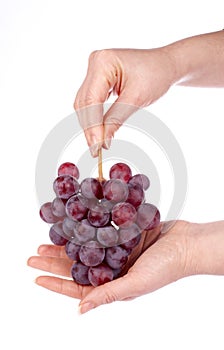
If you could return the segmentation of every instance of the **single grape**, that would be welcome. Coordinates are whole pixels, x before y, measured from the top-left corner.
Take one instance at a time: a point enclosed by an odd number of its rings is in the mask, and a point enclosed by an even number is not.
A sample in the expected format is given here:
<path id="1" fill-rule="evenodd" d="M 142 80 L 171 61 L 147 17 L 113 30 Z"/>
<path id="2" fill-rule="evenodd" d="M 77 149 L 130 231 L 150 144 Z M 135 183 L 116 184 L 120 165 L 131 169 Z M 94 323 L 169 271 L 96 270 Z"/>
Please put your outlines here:
<path id="1" fill-rule="evenodd" d="M 111 225 L 109 226 L 97 228 L 97 239 L 98 241 L 102 246 L 109 247 L 116 245 L 118 241 L 118 233 L 116 229 Z"/>
<path id="2" fill-rule="evenodd" d="M 103 192 L 102 187 L 99 181 L 94 178 L 87 178 L 82 181 L 80 186 L 81 192 L 83 196 L 89 199 L 95 198 L 99 199 L 103 198 Z"/>
<path id="3" fill-rule="evenodd" d="M 85 218 L 87 214 L 88 210 L 88 208 L 83 205 L 82 195 L 74 195 L 67 201 L 66 206 L 66 213 L 68 217 L 74 220 L 78 220 L 79 221 Z"/>
<path id="4" fill-rule="evenodd" d="M 72 267 L 71 269 L 71 273 L 72 277 L 76 283 L 83 285 L 90 285 L 90 283 L 88 277 L 88 273 L 89 267 L 88 267 L 84 265 L 80 262 L 75 262 Z"/>
<path id="5" fill-rule="evenodd" d="M 79 189 L 79 184 L 77 180 L 73 177 L 69 175 L 62 175 L 58 177 L 57 177 L 54 182 L 53 185 L 54 192 L 55 192 L 57 197 L 64 199 L 67 199 L 73 195 L 78 193 Z"/>
<path id="6" fill-rule="evenodd" d="M 87 266 L 97 266 L 97 265 L 101 264 L 104 259 L 105 255 L 105 249 L 100 247 L 99 243 L 95 241 L 90 241 L 89 240 L 88 245 L 82 245 L 79 252 L 79 257 L 82 263 Z"/>
<path id="7" fill-rule="evenodd" d="M 73 241 L 68 241 L 65 246 L 65 251 L 68 257 L 73 260 L 76 261 L 80 260 L 79 259 L 79 255 L 80 245 L 78 245 L 72 240 Z"/>
<path id="8" fill-rule="evenodd" d="M 139 227 L 135 224 L 134 224 L 127 228 L 123 228 L 119 229 L 119 242 L 122 247 L 128 250 L 128 249 L 132 249 L 139 244 L 141 237 L 141 231 Z"/>
<path id="9" fill-rule="evenodd" d="M 56 245 L 63 246 L 67 243 L 68 239 L 67 239 L 62 227 L 62 222 L 58 222 L 51 226 L 49 233 L 50 240 Z"/>
<path id="10" fill-rule="evenodd" d="M 122 202 L 117 204 L 113 207 L 112 214 L 112 220 L 115 224 L 116 225 L 122 228 L 124 228 L 128 227 L 134 223 L 137 215 L 136 210 L 133 205 L 129 203 L 124 203 Z"/>
<path id="11" fill-rule="evenodd" d="M 130 184 L 129 182 L 128 186 L 129 192 L 126 202 L 130 203 L 131 204 L 136 208 L 144 201 L 144 191 L 142 187 L 140 185 L 136 184 Z"/>
<path id="12" fill-rule="evenodd" d="M 149 203 L 144 203 L 138 207 L 137 214 L 137 218 L 136 222 L 139 227 L 143 230 L 149 230 L 153 229 L 159 225 L 160 221 L 160 213 L 156 206 L 153 205 Z"/>
<path id="13" fill-rule="evenodd" d="M 64 162 L 66 163 L 61 164 L 59 168 L 58 169 L 58 176 L 65 175 L 69 175 L 77 179 L 79 178 L 79 172 L 78 168 L 75 164 L 68 162 Z"/>
<path id="14" fill-rule="evenodd" d="M 61 218 L 66 216 L 65 207 L 65 205 L 61 198 L 56 197 L 52 202 L 51 207 L 52 205 L 52 211 L 54 215 Z"/>
<path id="15" fill-rule="evenodd" d="M 113 269 L 121 269 L 127 262 L 130 251 L 128 251 L 122 247 L 120 246 L 113 246 L 115 247 L 110 247 L 106 249 L 106 253 L 105 258 L 106 263 Z"/>
<path id="16" fill-rule="evenodd" d="M 113 280 L 114 276 L 113 270 L 108 266 L 105 264 L 101 264 L 95 267 L 90 267 L 88 271 L 88 278 L 91 284 L 95 287 L 96 287 L 105 283 Z"/>
<path id="17" fill-rule="evenodd" d="M 104 197 L 108 200 L 114 202 L 119 202 L 126 201 L 127 197 L 128 199 L 128 194 L 129 190 L 128 189 L 128 185 L 121 180 L 119 179 L 112 179 L 110 180 L 109 180 L 104 184 L 103 189 Z"/>
<path id="18" fill-rule="evenodd" d="M 96 228 L 90 225 L 90 224 L 87 219 L 84 219 L 80 222 L 79 222 L 74 231 L 74 239 L 78 245 L 88 242 L 87 241 L 93 240 L 95 238 Z"/>
<path id="19" fill-rule="evenodd" d="M 69 218 L 70 217 L 65 217 L 62 223 L 62 228 L 65 234 L 68 238 L 69 239 L 75 238 L 74 237 L 74 231 L 76 228 L 78 224 L 78 221 L 75 221 Z"/>
<path id="20" fill-rule="evenodd" d="M 46 202 L 48 203 L 44 203 L 40 208 L 40 209 L 39 213 L 42 220 L 48 223 L 52 223 L 51 224 L 55 223 L 60 219 L 54 215 L 52 211 L 52 203 L 50 202 Z"/>
<path id="21" fill-rule="evenodd" d="M 150 181 L 148 177 L 146 175 L 142 174 L 137 174 L 133 176 L 132 177 L 129 181 L 129 184 L 136 184 L 140 185 L 143 189 L 145 192 L 150 186 Z"/>
<path id="22" fill-rule="evenodd" d="M 90 224 L 95 227 L 102 227 L 108 224 L 108 223 L 110 219 L 110 213 L 104 211 L 106 210 L 100 206 L 98 206 L 93 209 L 90 209 L 88 212 L 88 213 L 87 217 Z"/>
<path id="23" fill-rule="evenodd" d="M 116 163 L 110 168 L 109 175 L 110 179 L 119 179 L 127 183 L 130 179 L 132 177 L 132 173 L 130 168 L 127 164 L 123 163 Z"/>

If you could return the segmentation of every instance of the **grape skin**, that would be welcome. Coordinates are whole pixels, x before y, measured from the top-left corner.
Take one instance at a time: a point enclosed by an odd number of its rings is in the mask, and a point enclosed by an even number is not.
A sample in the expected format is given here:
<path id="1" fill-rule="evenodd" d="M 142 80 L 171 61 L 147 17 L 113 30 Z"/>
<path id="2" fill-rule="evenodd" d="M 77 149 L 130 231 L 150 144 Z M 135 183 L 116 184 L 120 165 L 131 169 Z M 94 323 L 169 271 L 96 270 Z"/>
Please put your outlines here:
<path id="1" fill-rule="evenodd" d="M 96 266 L 102 263 L 104 259 L 105 255 L 105 250 L 104 248 L 100 248 L 96 241 L 90 241 L 89 243 L 88 241 L 88 246 L 86 245 L 82 245 L 79 252 L 79 257 L 82 263 L 87 266 Z"/>
<path id="2" fill-rule="evenodd" d="M 133 176 L 132 177 L 129 181 L 129 184 L 136 184 L 140 185 L 143 189 L 145 192 L 150 186 L 150 181 L 148 177 L 146 175 L 142 174 L 137 174 Z"/>
<path id="3" fill-rule="evenodd" d="M 80 284 L 81 285 L 90 285 L 90 283 L 88 277 L 88 273 L 89 267 L 86 266 L 80 262 L 75 262 L 72 267 L 71 269 L 71 273 L 72 277 L 76 283 Z"/>
<path id="4" fill-rule="evenodd" d="M 124 203 L 122 202 L 117 204 L 113 207 L 112 214 L 112 219 L 115 224 L 120 227 L 124 228 L 128 227 L 134 223 L 136 219 L 137 214 L 136 210 L 133 205 L 129 203 Z"/>
<path id="5" fill-rule="evenodd" d="M 112 179 L 110 180 L 109 180 L 104 184 L 103 189 L 104 196 L 107 200 L 118 203 L 119 202 L 126 201 L 126 200 L 128 197 L 129 192 L 128 185 L 122 181 L 118 179 Z"/>
<path id="6" fill-rule="evenodd" d="M 105 260 L 109 266 L 113 269 L 120 269 L 126 264 L 128 259 L 128 255 L 130 254 L 130 251 L 128 251 L 120 246 L 116 246 L 108 248 L 107 247 L 106 253 Z"/>
<path id="7" fill-rule="evenodd" d="M 74 239 L 77 243 L 78 244 L 82 244 L 94 239 L 96 231 L 96 228 L 90 225 L 87 219 L 83 219 L 80 223 L 77 224 L 75 229 L 74 232 Z"/>
<path id="8" fill-rule="evenodd" d="M 130 179 L 132 177 L 132 173 L 130 168 L 127 164 L 123 163 L 116 163 L 110 168 L 109 175 L 110 179 L 119 179 L 127 183 Z"/>
<path id="9" fill-rule="evenodd" d="M 139 227 L 135 224 L 134 224 L 127 228 L 123 228 L 119 229 L 119 243 L 121 246 L 122 247 L 128 250 L 128 249 L 132 249 L 137 245 L 139 244 L 141 237 L 141 231 Z"/>
<path id="10" fill-rule="evenodd" d="M 109 222 L 110 218 L 110 213 L 104 211 L 102 207 L 99 206 L 89 210 L 88 213 L 87 217 L 90 224 L 95 227 L 100 227 L 104 226 Z"/>
<path id="11" fill-rule="evenodd" d="M 66 215 L 64 202 L 60 198 L 56 197 L 52 202 L 51 207 L 52 207 L 52 211 L 54 215 L 61 218 L 65 216 Z"/>
<path id="12" fill-rule="evenodd" d="M 79 259 L 79 256 L 80 246 L 78 245 L 73 241 L 68 241 L 65 246 L 65 251 L 68 257 L 73 260 L 76 261 L 80 260 Z"/>
<path id="13" fill-rule="evenodd" d="M 63 199 L 67 199 L 73 195 L 78 193 L 79 189 L 79 184 L 77 180 L 71 176 L 69 175 L 61 175 L 56 178 L 53 184 L 53 187 L 55 194 L 56 192 L 56 196 Z"/>
<path id="14" fill-rule="evenodd" d="M 94 178 L 87 178 L 83 180 L 80 186 L 81 192 L 84 197 L 90 199 L 95 199 L 93 198 L 102 199 L 103 197 L 103 192 L 102 187 L 99 181 Z"/>
<path id="15" fill-rule="evenodd" d="M 64 162 L 66 163 L 61 164 L 59 168 L 58 169 L 58 176 L 63 175 L 69 175 L 77 179 L 79 179 L 79 171 L 78 167 L 74 164 L 69 162 Z"/>
<path id="16" fill-rule="evenodd" d="M 137 214 L 137 218 L 136 222 L 139 227 L 143 230 L 148 230 L 153 229 L 159 225 L 160 221 L 160 213 L 156 206 L 153 205 L 149 203 L 144 203 L 138 207 Z"/>
<path id="17" fill-rule="evenodd" d="M 49 233 L 49 236 L 53 244 L 60 246 L 64 246 L 67 242 L 68 241 L 66 237 L 62 228 L 62 222 L 58 222 L 51 226 Z"/>
<path id="18" fill-rule="evenodd" d="M 127 202 L 131 204 L 136 208 L 144 201 L 144 192 L 142 188 L 139 184 L 130 184 L 129 182 L 128 186 L 129 192 L 128 197 L 126 201 Z"/>
<path id="19" fill-rule="evenodd" d="M 98 241 L 102 246 L 109 247 L 116 245 L 118 241 L 118 234 L 116 229 L 111 225 L 110 226 L 102 227 L 97 229 L 97 239 Z"/>
<path id="20" fill-rule="evenodd" d="M 79 221 L 85 218 L 87 214 L 88 210 L 89 209 L 82 204 L 82 200 L 80 199 L 80 195 L 75 195 L 71 197 L 66 204 L 66 213 L 68 217 L 74 220 L 78 220 Z"/>
<path id="21" fill-rule="evenodd" d="M 113 270 L 108 266 L 104 264 L 101 264 L 95 267 L 90 267 L 88 271 L 88 278 L 91 284 L 95 287 L 96 287 L 105 283 L 109 282 L 113 280 L 114 276 Z"/>
<path id="22" fill-rule="evenodd" d="M 52 203 L 50 202 L 46 202 L 48 203 L 44 203 L 40 208 L 40 209 L 39 213 L 42 220 L 48 223 L 52 223 L 51 224 L 55 223 L 60 219 L 54 215 L 52 211 Z"/>

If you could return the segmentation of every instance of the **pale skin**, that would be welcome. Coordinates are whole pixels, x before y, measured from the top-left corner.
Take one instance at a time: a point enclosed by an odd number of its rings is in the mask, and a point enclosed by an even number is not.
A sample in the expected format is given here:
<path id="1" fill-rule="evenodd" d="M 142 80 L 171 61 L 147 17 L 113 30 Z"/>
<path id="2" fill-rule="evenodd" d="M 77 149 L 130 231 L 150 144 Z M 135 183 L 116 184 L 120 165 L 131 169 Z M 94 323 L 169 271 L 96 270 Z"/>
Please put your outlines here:
<path id="1" fill-rule="evenodd" d="M 138 108 L 147 106 L 154 102 L 167 92 L 170 87 L 175 84 L 187 86 L 204 87 L 224 87 L 224 31 L 220 31 L 184 39 L 161 48 L 146 50 L 124 49 L 113 49 L 93 52 L 90 56 L 87 75 L 76 97 L 74 105 L 79 117 L 80 122 L 84 129 L 87 141 L 93 156 L 97 156 L 99 147 L 109 148 L 111 140 L 115 132 L 130 115 Z M 122 277 L 98 287 L 80 286 L 69 280 L 72 261 L 67 258 L 63 248 L 51 245 L 41 245 L 38 249 L 38 256 L 29 257 L 28 265 L 35 268 L 66 277 L 66 279 L 52 276 L 39 276 L 36 280 L 37 284 L 53 291 L 72 297 L 80 299 L 80 312 L 84 313 L 103 304 L 119 300 L 128 300 L 146 294 L 184 277 L 197 274 L 205 274 L 224 275 L 224 221 L 199 224 L 183 221 L 177 221 L 170 223 L 164 223 L 156 229 L 142 235 L 141 243 L 135 250 L 125 269 Z M 117 99 L 108 112 L 104 115 L 102 106 L 111 92 L 117 95 Z"/>

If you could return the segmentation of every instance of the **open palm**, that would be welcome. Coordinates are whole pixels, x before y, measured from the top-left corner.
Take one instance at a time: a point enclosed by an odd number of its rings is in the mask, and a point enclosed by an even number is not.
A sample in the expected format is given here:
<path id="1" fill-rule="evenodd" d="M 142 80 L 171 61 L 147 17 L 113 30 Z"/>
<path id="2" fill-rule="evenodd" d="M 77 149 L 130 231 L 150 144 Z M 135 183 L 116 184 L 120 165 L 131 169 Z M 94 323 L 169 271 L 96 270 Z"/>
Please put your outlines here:
<path id="1" fill-rule="evenodd" d="M 81 312 L 85 312 L 94 307 L 117 300 L 127 300 L 148 293 L 176 280 L 187 275 L 186 262 L 186 254 L 189 243 L 189 231 L 190 223 L 183 221 L 178 221 L 175 223 L 164 223 L 157 228 L 147 232 L 143 232 L 140 243 L 133 251 L 129 259 L 122 272 L 122 277 L 98 287 L 86 286 L 82 286 L 75 283 L 71 278 L 70 272 L 73 261 L 68 258 L 63 247 L 52 245 L 41 245 L 38 249 L 38 256 L 29 257 L 28 265 L 35 268 L 66 277 L 62 278 L 54 276 L 39 276 L 36 281 L 37 284 L 56 292 L 72 297 L 77 298 L 81 300 Z"/>

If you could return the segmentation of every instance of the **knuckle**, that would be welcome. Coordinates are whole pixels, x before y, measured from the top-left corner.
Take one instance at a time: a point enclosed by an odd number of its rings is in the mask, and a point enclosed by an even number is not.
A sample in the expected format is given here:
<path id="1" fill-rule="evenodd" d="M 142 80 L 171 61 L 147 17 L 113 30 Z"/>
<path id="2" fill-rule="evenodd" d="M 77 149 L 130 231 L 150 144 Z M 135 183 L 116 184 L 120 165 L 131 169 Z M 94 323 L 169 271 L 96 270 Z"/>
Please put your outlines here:
<path id="1" fill-rule="evenodd" d="M 113 50 L 111 49 L 103 49 L 101 50 L 96 50 L 91 53 L 89 57 L 89 63 L 92 64 L 101 64 L 110 60 L 113 55 Z"/>
<path id="2" fill-rule="evenodd" d="M 112 303 L 113 302 L 118 301 L 118 297 L 115 292 L 110 289 L 106 288 L 105 287 L 104 294 L 104 299 L 106 304 Z"/>

